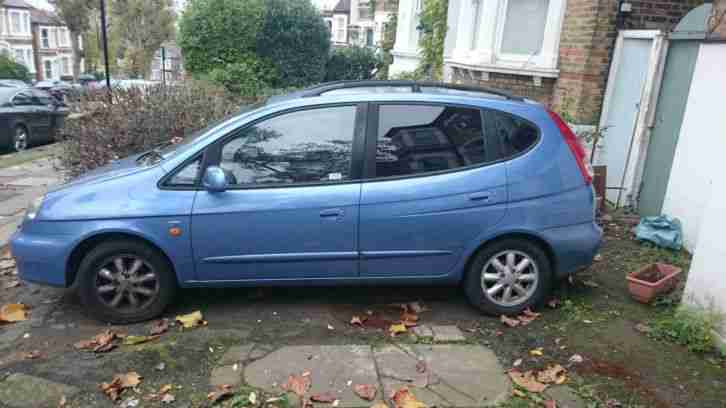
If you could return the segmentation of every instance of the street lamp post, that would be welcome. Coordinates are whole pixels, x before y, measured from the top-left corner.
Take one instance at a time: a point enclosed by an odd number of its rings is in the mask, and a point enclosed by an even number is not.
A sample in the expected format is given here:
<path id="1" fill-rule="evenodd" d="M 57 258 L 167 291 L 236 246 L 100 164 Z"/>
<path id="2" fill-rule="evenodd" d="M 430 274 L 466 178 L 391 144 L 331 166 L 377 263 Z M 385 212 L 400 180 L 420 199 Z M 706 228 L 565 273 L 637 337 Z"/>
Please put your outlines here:
<path id="1" fill-rule="evenodd" d="M 105 69 L 106 84 L 110 97 L 111 89 L 110 72 L 110 68 L 108 50 L 107 25 L 106 20 L 106 13 L 105 0 L 100 0 L 100 11 L 102 35 L 103 48 Z"/>

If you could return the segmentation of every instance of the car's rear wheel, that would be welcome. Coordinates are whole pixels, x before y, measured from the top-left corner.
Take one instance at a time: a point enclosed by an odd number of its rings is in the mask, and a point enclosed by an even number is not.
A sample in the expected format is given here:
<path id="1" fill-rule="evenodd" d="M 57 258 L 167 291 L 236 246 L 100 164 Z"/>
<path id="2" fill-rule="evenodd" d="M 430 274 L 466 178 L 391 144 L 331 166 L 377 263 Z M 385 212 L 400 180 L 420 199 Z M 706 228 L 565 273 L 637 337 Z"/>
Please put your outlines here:
<path id="1" fill-rule="evenodd" d="M 468 269 L 465 282 L 465 291 L 471 303 L 485 313 L 493 315 L 512 315 L 517 314 L 540 303 L 550 290 L 551 278 L 551 269 L 550 262 L 546 254 L 539 245 L 531 241 L 513 238 L 500 240 L 486 246 L 476 254 Z"/>
<path id="2" fill-rule="evenodd" d="M 82 260 L 78 272 L 80 298 L 90 314 L 97 319 L 116 324 L 124 324 L 147 320 L 158 316 L 171 301 L 176 290 L 176 280 L 171 266 L 166 258 L 158 251 L 150 246 L 133 240 L 116 240 L 102 243 L 90 251 Z"/>
<path id="3" fill-rule="evenodd" d="M 29 135 L 27 130 L 24 125 L 19 125 L 15 127 L 12 139 L 11 148 L 14 152 L 18 152 L 23 151 L 27 149 L 29 145 Z"/>

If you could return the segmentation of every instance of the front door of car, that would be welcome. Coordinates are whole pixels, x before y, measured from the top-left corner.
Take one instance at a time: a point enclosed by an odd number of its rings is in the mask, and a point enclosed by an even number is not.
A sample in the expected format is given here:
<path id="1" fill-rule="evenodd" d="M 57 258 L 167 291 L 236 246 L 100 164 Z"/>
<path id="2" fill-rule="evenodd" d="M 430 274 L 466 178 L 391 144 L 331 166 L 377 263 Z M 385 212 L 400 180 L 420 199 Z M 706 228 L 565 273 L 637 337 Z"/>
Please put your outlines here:
<path id="1" fill-rule="evenodd" d="M 448 275 L 461 259 L 465 249 L 503 218 L 506 210 L 507 195 L 505 163 L 497 163 L 497 153 L 483 119 L 482 111 L 476 108 L 440 105 L 402 104 L 382 104 L 372 108 L 369 123 L 365 177 L 362 187 L 360 225 L 361 276 L 381 278 L 396 277 L 422 278 Z"/>
<path id="2" fill-rule="evenodd" d="M 192 220 L 192 241 L 198 279 L 204 281 L 255 281 L 297 279 L 320 279 L 358 276 L 358 234 L 361 160 L 353 160 L 363 148 L 363 131 L 359 125 L 363 123 L 363 110 L 354 105 L 335 105 L 287 112 L 264 119 L 229 136 L 212 147 L 216 151 L 219 166 L 227 173 L 229 188 L 222 192 L 199 191 L 195 201 Z"/>
<path id="3" fill-rule="evenodd" d="M 36 109 L 36 101 L 30 90 L 25 90 L 16 94 L 12 99 L 13 109 L 16 115 L 16 118 L 26 126 L 28 133 L 29 143 L 38 143 L 46 138 L 43 128 L 41 118 Z"/>

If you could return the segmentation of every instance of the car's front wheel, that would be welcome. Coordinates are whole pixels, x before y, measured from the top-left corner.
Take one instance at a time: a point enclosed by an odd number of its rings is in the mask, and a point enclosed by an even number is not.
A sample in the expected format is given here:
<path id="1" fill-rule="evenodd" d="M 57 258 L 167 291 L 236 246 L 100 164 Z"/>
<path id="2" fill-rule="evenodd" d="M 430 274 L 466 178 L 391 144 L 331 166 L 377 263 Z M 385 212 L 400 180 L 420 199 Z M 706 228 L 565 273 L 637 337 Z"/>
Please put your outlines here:
<path id="1" fill-rule="evenodd" d="M 530 241 L 522 239 L 504 239 L 495 242 L 482 249 L 475 257 L 471 263 L 467 272 L 465 283 L 465 291 L 471 303 L 485 313 L 493 315 L 514 315 L 541 302 L 550 290 L 551 278 L 551 266 L 547 256 L 540 246 Z"/>
<path id="2" fill-rule="evenodd" d="M 90 314 L 97 319 L 116 324 L 125 324 L 147 320 L 158 316 L 171 301 L 177 288 L 172 268 L 167 259 L 158 251 L 150 246 L 133 240 L 115 240 L 101 243 L 87 254 L 83 259 L 78 269 L 79 293 L 82 302 Z"/>

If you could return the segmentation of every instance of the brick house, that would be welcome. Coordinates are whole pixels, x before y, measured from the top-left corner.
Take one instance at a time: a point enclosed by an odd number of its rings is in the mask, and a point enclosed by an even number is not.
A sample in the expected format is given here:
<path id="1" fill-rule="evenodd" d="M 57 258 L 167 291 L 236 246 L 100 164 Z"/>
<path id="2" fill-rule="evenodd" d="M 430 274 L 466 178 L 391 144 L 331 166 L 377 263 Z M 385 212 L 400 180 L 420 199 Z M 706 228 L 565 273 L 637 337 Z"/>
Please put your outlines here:
<path id="1" fill-rule="evenodd" d="M 36 72 L 36 67 L 33 52 L 33 44 L 31 28 L 31 8 L 28 4 L 21 0 L 4 0 L 0 9 L 0 52 L 13 58 L 17 62 L 26 66 L 33 76 Z"/>
<path id="2" fill-rule="evenodd" d="M 71 42 L 70 31 L 58 16 L 46 10 L 30 9 L 33 42 L 35 51 L 34 62 L 38 68 L 35 76 L 37 80 L 73 80 L 73 54 Z M 79 46 L 82 51 L 82 42 L 79 36 Z M 80 72 L 84 70 L 82 58 Z"/>
<path id="3" fill-rule="evenodd" d="M 444 79 L 448 81 L 477 84 L 489 87 L 504 89 L 568 112 L 575 122 L 581 124 L 596 124 L 599 117 L 612 53 L 618 29 L 653 29 L 670 30 L 688 11 L 705 2 L 702 0 L 449 0 L 448 13 L 448 29 L 444 50 Z M 421 0 L 400 0 L 396 40 L 393 52 L 394 60 L 390 73 L 394 74 L 415 69 L 418 61 L 419 19 Z"/>

